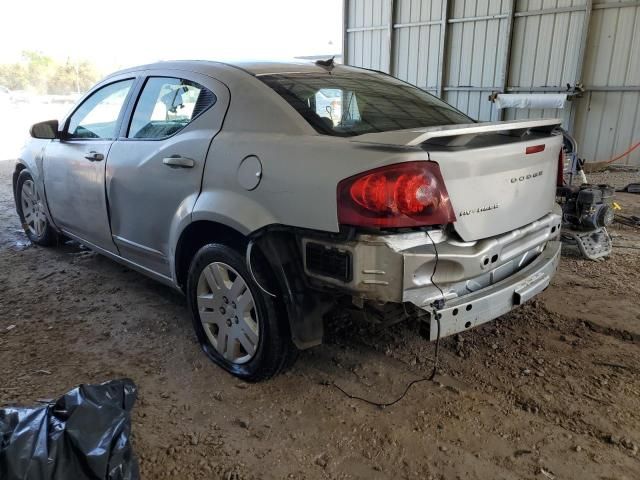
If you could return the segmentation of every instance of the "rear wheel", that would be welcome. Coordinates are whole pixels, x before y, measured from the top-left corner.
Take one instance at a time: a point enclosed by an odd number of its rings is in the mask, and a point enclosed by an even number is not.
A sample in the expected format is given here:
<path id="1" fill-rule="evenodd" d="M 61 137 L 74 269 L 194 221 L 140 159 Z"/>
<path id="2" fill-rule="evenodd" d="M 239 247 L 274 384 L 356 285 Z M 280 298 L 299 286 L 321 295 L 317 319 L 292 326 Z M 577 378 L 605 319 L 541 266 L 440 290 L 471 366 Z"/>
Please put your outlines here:
<path id="1" fill-rule="evenodd" d="M 187 294 L 195 331 L 204 353 L 213 361 L 234 375 L 248 381 L 260 381 L 276 374 L 289 363 L 295 348 L 292 343 L 285 310 L 280 299 L 266 294 L 256 283 L 246 266 L 244 256 L 228 246 L 220 244 L 209 244 L 199 250 L 192 261 L 187 282 Z M 255 260 L 251 267 L 262 285 L 268 283 L 269 273 L 261 262 Z"/>
<path id="2" fill-rule="evenodd" d="M 58 235 L 51 225 L 49 220 L 45 212 L 44 201 L 35 185 L 33 178 L 28 171 L 23 170 L 18 177 L 16 188 L 16 193 L 17 210 L 23 227 L 29 239 L 34 243 L 43 246 L 49 246 L 57 244 L 58 240 Z"/>

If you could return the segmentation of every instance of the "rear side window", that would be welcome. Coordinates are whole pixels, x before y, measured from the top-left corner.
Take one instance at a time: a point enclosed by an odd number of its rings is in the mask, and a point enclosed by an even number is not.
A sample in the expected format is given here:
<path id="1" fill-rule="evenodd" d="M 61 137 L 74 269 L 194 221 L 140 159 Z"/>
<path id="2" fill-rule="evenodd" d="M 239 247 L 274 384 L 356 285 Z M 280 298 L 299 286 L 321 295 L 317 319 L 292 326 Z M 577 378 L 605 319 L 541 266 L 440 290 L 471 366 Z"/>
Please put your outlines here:
<path id="1" fill-rule="evenodd" d="M 185 79 L 161 77 L 149 77 L 137 102 L 129 128 L 127 137 L 137 139 L 161 139 L 172 135 L 181 130 L 202 113 L 215 104 L 217 99 L 213 92 L 194 82 Z"/>
<path id="2" fill-rule="evenodd" d="M 473 120 L 447 103 L 424 91 L 393 78 L 376 72 L 335 69 L 330 72 L 269 74 L 258 75 L 258 78 L 274 90 L 306 119 L 319 133 L 337 136 L 351 136 L 377 132 L 444 125 L 473 123 Z"/>

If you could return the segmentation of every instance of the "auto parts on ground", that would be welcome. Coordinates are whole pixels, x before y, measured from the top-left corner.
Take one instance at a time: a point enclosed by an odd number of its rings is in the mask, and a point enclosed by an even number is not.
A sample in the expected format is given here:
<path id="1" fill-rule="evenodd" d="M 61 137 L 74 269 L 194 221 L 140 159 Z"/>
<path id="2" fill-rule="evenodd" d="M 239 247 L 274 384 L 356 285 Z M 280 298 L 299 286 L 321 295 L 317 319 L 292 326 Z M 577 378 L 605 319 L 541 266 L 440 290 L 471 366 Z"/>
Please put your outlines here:
<path id="1" fill-rule="evenodd" d="M 640 183 L 631 183 L 619 190 L 618 189 L 619 192 L 636 193 L 640 193 Z"/>
<path id="2" fill-rule="evenodd" d="M 561 164 L 562 174 L 558 176 L 557 198 L 562 208 L 563 216 L 562 233 L 561 237 L 565 245 L 571 248 L 576 248 L 583 257 L 594 260 L 610 255 L 612 250 L 612 243 L 606 229 L 614 220 L 614 213 L 613 202 L 614 188 L 608 185 L 592 185 L 588 183 L 583 169 L 584 160 L 579 158 L 576 141 L 567 132 L 563 130 L 563 155 Z M 581 185 L 573 185 L 576 176 Z"/>
<path id="3" fill-rule="evenodd" d="M 595 260 L 609 255 L 612 250 L 612 242 L 605 228 L 613 222 L 614 214 L 612 206 L 613 188 L 606 185 L 593 186 L 587 183 L 578 187 L 566 186 L 558 189 L 558 194 L 560 198 L 563 211 L 563 217 L 562 238 L 566 245 L 577 247 L 581 255 L 588 259 Z"/>
<path id="4" fill-rule="evenodd" d="M 622 224 L 633 227 L 640 227 L 640 218 L 639 216 L 631 215 L 629 216 L 620 214 L 616 214 L 614 218 L 615 221 Z"/>
<path id="5" fill-rule="evenodd" d="M 602 228 L 590 231 L 580 231 L 563 227 L 561 239 L 565 245 L 577 247 L 581 255 L 590 260 L 595 260 L 610 255 L 612 248 L 612 241 L 605 228 Z"/>
<path id="6" fill-rule="evenodd" d="M 138 467 L 130 442 L 131 430 L 130 413 L 136 398 L 136 386 L 130 379 L 110 381 L 99 385 L 80 385 L 53 402 L 35 407 L 8 407 L 0 409 L 0 477 L 4 480 L 137 480 L 139 476 Z"/>
<path id="7" fill-rule="evenodd" d="M 614 215 L 612 204 L 614 189 L 607 185 L 596 185 L 584 184 L 578 187 L 569 187 L 560 193 L 564 197 L 563 210 L 563 222 L 576 229 L 590 231 L 606 227 L 612 223 Z"/>

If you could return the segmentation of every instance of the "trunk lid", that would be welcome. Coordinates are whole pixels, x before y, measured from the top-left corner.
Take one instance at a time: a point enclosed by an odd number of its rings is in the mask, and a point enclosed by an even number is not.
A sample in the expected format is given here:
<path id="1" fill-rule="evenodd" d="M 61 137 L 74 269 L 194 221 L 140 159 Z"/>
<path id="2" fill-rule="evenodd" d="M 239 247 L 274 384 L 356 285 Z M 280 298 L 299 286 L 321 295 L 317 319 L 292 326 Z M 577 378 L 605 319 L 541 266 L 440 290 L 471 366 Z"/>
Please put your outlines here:
<path id="1" fill-rule="evenodd" d="M 561 124 L 559 119 L 494 122 L 415 129 L 375 133 L 354 137 L 351 141 L 388 146 L 419 147 L 426 151 L 430 160 L 439 164 L 456 217 L 453 227 L 464 241 L 473 241 L 505 233 L 533 222 L 552 211 L 555 203 L 556 173 L 562 140 L 562 136 L 552 132 Z"/>

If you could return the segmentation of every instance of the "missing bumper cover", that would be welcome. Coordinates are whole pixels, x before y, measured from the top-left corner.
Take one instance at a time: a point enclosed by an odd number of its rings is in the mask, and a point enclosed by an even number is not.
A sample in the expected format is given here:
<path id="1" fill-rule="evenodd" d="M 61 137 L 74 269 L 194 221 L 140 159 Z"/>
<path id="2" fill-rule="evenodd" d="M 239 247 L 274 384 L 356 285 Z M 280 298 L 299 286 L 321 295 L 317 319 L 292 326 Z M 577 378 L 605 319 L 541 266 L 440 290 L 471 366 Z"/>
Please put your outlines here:
<path id="1" fill-rule="evenodd" d="M 524 303 L 534 297 L 548 286 L 558 266 L 560 257 L 560 241 L 550 241 L 541 255 L 526 267 L 517 273 L 495 284 L 462 297 L 452 299 L 447 301 L 447 306 L 437 312 L 442 316 L 440 322 L 440 337 L 445 337 L 488 322 L 506 313 L 515 307 Z M 436 340 L 436 320 L 431 317 L 429 322 L 430 340 Z"/>
<path id="2" fill-rule="evenodd" d="M 306 243 L 306 253 L 305 257 L 307 270 L 316 274 L 340 280 L 346 283 L 352 281 L 352 260 L 350 252 L 344 251 L 318 243 L 312 242 Z"/>

